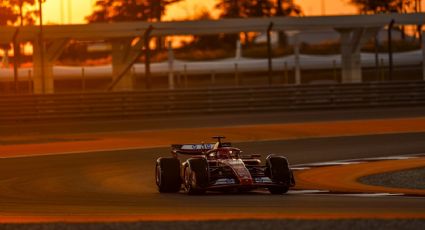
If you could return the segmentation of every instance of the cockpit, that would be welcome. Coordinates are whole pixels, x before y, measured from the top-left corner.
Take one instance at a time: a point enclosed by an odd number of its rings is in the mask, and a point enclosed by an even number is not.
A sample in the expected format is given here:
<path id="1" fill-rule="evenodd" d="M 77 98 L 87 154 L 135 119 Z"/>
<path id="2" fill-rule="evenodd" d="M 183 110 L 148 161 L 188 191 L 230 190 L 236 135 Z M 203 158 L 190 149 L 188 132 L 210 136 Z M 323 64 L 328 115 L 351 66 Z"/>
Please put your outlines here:
<path id="1" fill-rule="evenodd" d="M 217 136 L 212 138 L 217 139 L 217 141 L 211 149 L 207 153 L 207 158 L 211 160 L 222 159 L 238 159 L 240 158 L 241 150 L 237 148 L 233 148 L 230 143 L 222 143 L 224 142 L 220 141 L 226 137 L 221 136 Z"/>
<path id="2" fill-rule="evenodd" d="M 230 147 L 218 147 L 214 146 L 214 148 L 209 151 L 208 150 L 207 157 L 210 159 L 239 159 L 240 157 L 241 150 L 236 148 Z M 215 144 L 219 146 L 219 143 L 218 142 Z"/>

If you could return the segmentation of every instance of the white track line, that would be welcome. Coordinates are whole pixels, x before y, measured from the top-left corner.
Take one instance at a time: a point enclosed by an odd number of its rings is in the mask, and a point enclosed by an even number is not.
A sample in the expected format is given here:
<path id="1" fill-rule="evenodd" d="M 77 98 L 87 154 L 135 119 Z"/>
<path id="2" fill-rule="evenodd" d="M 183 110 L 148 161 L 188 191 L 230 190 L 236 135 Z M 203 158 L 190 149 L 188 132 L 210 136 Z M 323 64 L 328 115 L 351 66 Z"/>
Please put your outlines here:
<path id="1" fill-rule="evenodd" d="M 384 157 L 361 158 L 334 161 L 322 162 L 311 163 L 292 165 L 291 169 L 300 170 L 307 170 L 313 167 L 331 166 L 344 165 L 358 164 L 360 163 L 377 161 L 392 160 L 402 160 L 413 159 L 423 157 L 425 157 L 425 153 L 417 153 L 419 154 L 414 154 L 400 155 Z"/>
<path id="2" fill-rule="evenodd" d="M 76 154 L 95 153 L 108 152 L 119 151 L 138 150 L 160 148 L 162 147 L 132 147 L 130 148 L 114 148 L 106 149 L 86 150 L 80 151 L 60 152 L 51 153 L 33 154 L 21 154 L 16 156 L 12 156 L 0 157 L 0 159 L 8 159 L 23 158 L 30 157 L 49 156 L 67 155 Z"/>

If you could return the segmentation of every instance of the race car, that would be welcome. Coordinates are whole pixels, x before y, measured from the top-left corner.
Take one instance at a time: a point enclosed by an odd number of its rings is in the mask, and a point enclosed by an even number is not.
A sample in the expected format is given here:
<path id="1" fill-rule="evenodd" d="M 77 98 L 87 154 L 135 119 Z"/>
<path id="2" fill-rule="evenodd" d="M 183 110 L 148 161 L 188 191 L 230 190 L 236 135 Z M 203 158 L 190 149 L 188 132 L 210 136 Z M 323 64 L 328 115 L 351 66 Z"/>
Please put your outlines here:
<path id="1" fill-rule="evenodd" d="M 182 188 L 190 195 L 196 195 L 203 194 L 207 191 L 238 192 L 244 192 L 262 188 L 268 189 L 271 194 L 281 194 L 285 193 L 296 184 L 292 171 L 289 167 L 288 161 L 284 156 L 272 155 L 267 155 L 265 165 L 261 165 L 261 155 L 257 154 L 249 155 L 243 155 L 240 149 L 232 147 L 230 143 L 225 143 L 221 141 L 226 137 L 220 136 L 215 136 L 217 143 L 205 144 L 175 144 L 171 146 L 171 151 L 172 157 L 161 157 L 157 159 L 155 173 L 157 187 L 160 193 L 178 193 Z M 189 158 L 182 162 L 181 155 L 185 155 Z"/>

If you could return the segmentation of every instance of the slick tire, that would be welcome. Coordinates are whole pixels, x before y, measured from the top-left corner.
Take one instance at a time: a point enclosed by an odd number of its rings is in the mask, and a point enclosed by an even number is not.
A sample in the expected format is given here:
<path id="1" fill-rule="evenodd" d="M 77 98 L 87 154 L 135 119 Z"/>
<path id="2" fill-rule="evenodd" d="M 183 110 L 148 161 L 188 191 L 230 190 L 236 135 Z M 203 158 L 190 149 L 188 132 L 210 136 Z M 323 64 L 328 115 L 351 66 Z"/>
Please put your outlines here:
<path id="1" fill-rule="evenodd" d="M 287 193 L 288 190 L 291 183 L 292 176 L 291 172 L 289 168 L 289 164 L 286 158 L 281 156 L 269 156 L 267 159 L 266 164 L 267 168 L 266 173 L 266 175 L 270 177 L 272 181 L 281 184 L 281 186 L 274 186 L 269 188 L 270 193 L 275 194 L 280 194 Z"/>
<path id="2" fill-rule="evenodd" d="M 175 193 L 179 192 L 181 187 L 180 168 L 180 164 L 181 164 L 179 160 L 175 158 L 160 158 L 157 160 L 155 173 L 156 177 L 156 182 L 158 189 L 159 193 Z"/>
<path id="3" fill-rule="evenodd" d="M 209 183 L 209 179 L 208 166 L 207 160 L 202 158 L 198 158 L 200 159 L 189 159 L 185 168 L 184 173 L 184 180 L 185 188 L 188 194 L 191 195 L 199 195 L 204 194 Z"/>
<path id="4" fill-rule="evenodd" d="M 289 187 L 285 186 L 281 187 L 269 187 L 268 189 L 271 194 L 278 195 L 287 193 L 289 189 Z"/>

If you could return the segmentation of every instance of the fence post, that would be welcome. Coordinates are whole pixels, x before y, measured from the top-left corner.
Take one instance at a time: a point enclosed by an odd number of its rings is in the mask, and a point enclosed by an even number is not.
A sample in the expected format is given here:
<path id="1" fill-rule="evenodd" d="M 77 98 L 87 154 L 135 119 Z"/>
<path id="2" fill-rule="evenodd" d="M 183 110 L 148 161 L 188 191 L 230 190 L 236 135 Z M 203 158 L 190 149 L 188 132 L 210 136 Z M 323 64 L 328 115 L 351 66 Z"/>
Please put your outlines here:
<path id="1" fill-rule="evenodd" d="M 85 69 L 83 66 L 81 70 L 82 82 L 82 91 L 85 92 L 86 86 L 85 70 Z"/>
<path id="2" fill-rule="evenodd" d="M 188 88 L 188 77 L 187 68 L 187 64 L 184 64 L 184 84 L 185 88 Z"/>
<path id="3" fill-rule="evenodd" d="M 30 70 L 32 69 L 28 70 L 28 88 L 29 94 L 32 94 L 33 92 L 32 75 L 32 71 Z"/>
<path id="4" fill-rule="evenodd" d="M 294 47 L 295 65 L 295 83 L 297 84 L 301 84 L 301 78 L 300 61 L 300 52 L 299 35 L 297 34 L 296 33 L 294 37 L 295 41 Z"/>
<path id="5" fill-rule="evenodd" d="M 425 31 L 423 31 L 422 34 L 422 49 L 423 53 L 422 51 L 423 55 L 422 60 L 423 76 L 423 80 L 425 80 Z"/>
<path id="6" fill-rule="evenodd" d="M 211 84 L 214 85 L 215 85 L 216 81 L 215 74 L 215 70 L 212 70 L 211 73 Z"/>
<path id="7" fill-rule="evenodd" d="M 238 86 L 240 85 L 239 74 L 238 67 L 238 63 L 234 63 L 235 71 L 235 85 Z"/>
<path id="8" fill-rule="evenodd" d="M 285 60 L 284 65 L 284 77 L 283 82 L 284 84 L 288 84 L 289 81 L 288 76 L 289 78 L 288 68 L 288 64 Z"/>
<path id="9" fill-rule="evenodd" d="M 337 71 L 336 60 L 333 60 L 333 77 L 335 82 L 338 83 L 339 81 L 338 80 Z"/>
<path id="10" fill-rule="evenodd" d="M 385 79 L 385 77 L 384 68 L 385 70 L 384 65 L 384 60 L 385 59 L 381 58 L 380 63 L 380 81 L 384 81 Z"/>
<path id="11" fill-rule="evenodd" d="M 239 38 L 236 42 L 236 50 L 235 59 L 241 59 L 242 55 L 242 47 L 240 39 Z"/>
<path id="12" fill-rule="evenodd" d="M 271 45 L 271 31 L 274 25 L 271 21 L 267 29 L 267 44 L 268 62 L 268 84 L 271 85 L 272 83 L 273 65 L 272 67 L 273 53 Z"/>
<path id="13" fill-rule="evenodd" d="M 376 80 L 379 81 L 381 80 L 381 71 L 382 73 L 381 68 L 382 67 L 381 64 L 379 57 L 377 61 L 376 59 L 376 72 L 375 70 L 376 74 Z"/>
<path id="14" fill-rule="evenodd" d="M 151 52 L 150 47 L 151 33 L 153 29 L 152 25 L 150 25 L 148 29 L 149 30 L 146 30 L 144 35 L 145 57 L 145 85 L 146 89 L 151 89 Z"/>
<path id="15" fill-rule="evenodd" d="M 389 69 L 388 80 L 391 81 L 393 80 L 393 56 L 392 39 L 392 30 L 394 26 L 395 21 L 396 20 L 392 19 L 388 27 L 388 46 L 389 64 Z"/>
<path id="16" fill-rule="evenodd" d="M 181 72 L 177 72 L 176 75 L 176 85 L 177 87 L 181 87 L 182 83 L 181 76 Z"/>
<path id="17" fill-rule="evenodd" d="M 379 31 L 378 34 L 375 36 L 374 41 L 375 45 L 374 43 L 375 53 L 375 74 L 377 79 L 379 80 L 380 76 L 379 77 L 380 73 L 380 70 L 381 66 L 380 68 L 379 57 L 379 35 L 378 37 Z"/>
<path id="18" fill-rule="evenodd" d="M 168 41 L 168 79 L 169 89 L 175 89 L 174 74 L 174 56 L 172 48 L 172 42 L 170 41 Z"/>

